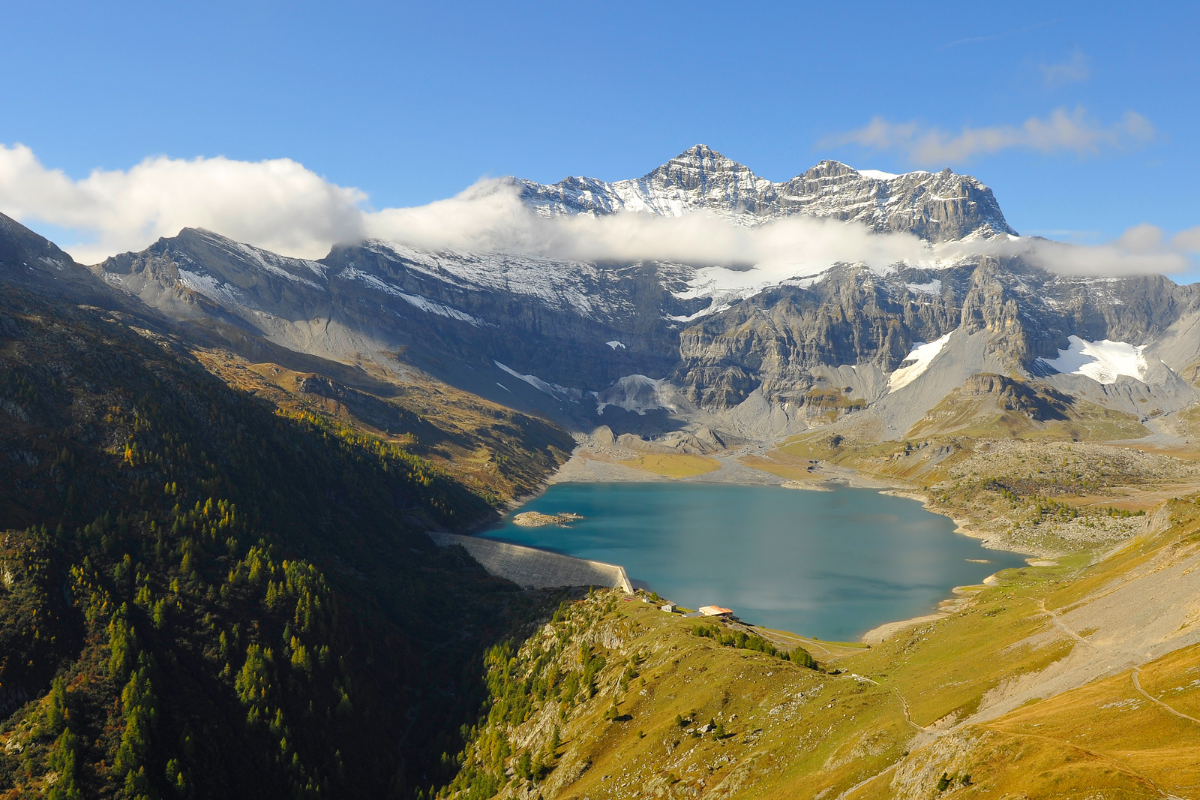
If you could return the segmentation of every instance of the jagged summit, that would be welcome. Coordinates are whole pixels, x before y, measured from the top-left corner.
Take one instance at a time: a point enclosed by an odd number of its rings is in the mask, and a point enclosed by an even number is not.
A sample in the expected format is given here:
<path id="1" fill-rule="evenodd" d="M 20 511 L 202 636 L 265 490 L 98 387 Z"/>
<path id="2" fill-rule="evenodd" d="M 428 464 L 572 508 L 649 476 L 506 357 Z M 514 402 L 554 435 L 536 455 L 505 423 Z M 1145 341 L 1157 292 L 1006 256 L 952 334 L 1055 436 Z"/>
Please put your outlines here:
<path id="1" fill-rule="evenodd" d="M 990 189 L 972 176 L 960 175 L 948 169 L 935 173 L 920 171 L 894 176 L 871 170 L 860 171 L 841 162 L 826 159 L 786 182 L 774 183 L 755 174 L 751 169 L 702 144 L 697 144 L 640 178 L 611 183 L 588 177 L 571 177 L 550 186 L 513 178 L 524 202 L 544 216 L 583 214 L 604 215 L 624 210 L 674 217 L 703 209 L 748 226 L 796 214 L 863 222 L 878 232 L 911 232 L 932 242 L 1014 234 Z"/>
<path id="2" fill-rule="evenodd" d="M 805 172 L 802 177 L 807 179 L 830 178 L 841 177 L 849 175 L 854 176 L 861 174 L 857 170 L 844 163 L 834 160 L 821 160 L 820 162 Z"/>
<path id="3" fill-rule="evenodd" d="M 1025 378 L 1126 415 L 1172 414 L 1200 396 L 1192 385 L 1200 368 L 1200 294 L 1161 277 L 1114 279 L 1063 278 L 1015 257 L 984 256 L 933 269 L 898 264 L 883 272 L 843 263 L 799 279 L 742 282 L 741 271 L 656 261 L 588 263 L 496 253 L 432 252 L 375 241 L 337 247 L 320 261 L 289 258 L 192 227 L 141 252 L 116 255 L 88 272 L 34 233 L 0 216 L 0 274 L 99 306 L 121 297 L 173 319 L 234 337 L 257 336 L 274 346 L 338 362 L 368 356 L 379 370 L 419 369 L 495 400 L 560 416 L 585 427 L 624 411 L 640 417 L 650 396 L 662 414 L 729 413 L 723 424 L 737 436 L 793 433 L 830 409 L 820 396 L 837 399 L 834 409 L 863 408 L 887 435 L 900 435 L 977 372 Z M 565 196 L 608 203 L 608 211 L 655 203 L 663 214 L 710 207 L 750 225 L 792 212 L 863 221 L 879 229 L 913 231 L 929 237 L 994 230 L 1004 223 L 986 186 L 953 172 L 867 175 L 837 161 L 825 161 L 788 182 L 772 184 L 710 150 L 696 148 L 641 179 L 611 184 L 582 178 L 538 190 L 557 192 L 558 214 Z M 71 273 L 91 295 L 67 291 Z M 642 388 L 635 403 L 627 388 L 631 375 Z"/>
<path id="4" fill-rule="evenodd" d="M 748 167 L 731 159 L 703 144 L 697 144 L 676 156 L 661 166 L 644 175 L 640 180 L 665 184 L 674 184 L 690 188 L 725 175 L 731 175 L 753 183 L 763 180 L 750 171 Z"/>
<path id="5" fill-rule="evenodd" d="M 709 172 L 724 171 L 740 171 L 749 169 L 705 144 L 699 143 L 687 149 L 671 159 L 665 164 L 653 170 L 644 177 L 666 170 L 673 166 L 695 167 Z"/>

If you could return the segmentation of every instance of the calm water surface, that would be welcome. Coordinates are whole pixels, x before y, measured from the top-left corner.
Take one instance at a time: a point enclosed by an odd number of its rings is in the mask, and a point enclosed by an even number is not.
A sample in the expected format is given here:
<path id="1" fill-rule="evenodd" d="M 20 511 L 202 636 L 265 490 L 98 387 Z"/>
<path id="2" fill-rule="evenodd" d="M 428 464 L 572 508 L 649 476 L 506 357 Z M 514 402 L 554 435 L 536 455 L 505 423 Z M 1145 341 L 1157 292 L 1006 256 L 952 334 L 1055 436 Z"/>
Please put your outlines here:
<path id="1" fill-rule="evenodd" d="M 829 640 L 853 640 L 879 624 L 932 612 L 953 586 L 977 583 L 996 570 L 1025 565 L 1020 555 L 984 549 L 973 539 L 953 532 L 955 525 L 948 518 L 925 511 L 916 501 L 882 495 L 873 490 L 844 488 L 821 492 L 754 486 L 661 483 L 558 484 L 519 510 L 548 513 L 577 512 L 586 518 L 568 527 L 521 528 L 508 521 L 481 536 L 624 566 L 631 579 L 686 607 L 714 604 L 729 607 L 745 621 Z M 985 559 L 990 563 L 974 563 L 968 559 Z"/>

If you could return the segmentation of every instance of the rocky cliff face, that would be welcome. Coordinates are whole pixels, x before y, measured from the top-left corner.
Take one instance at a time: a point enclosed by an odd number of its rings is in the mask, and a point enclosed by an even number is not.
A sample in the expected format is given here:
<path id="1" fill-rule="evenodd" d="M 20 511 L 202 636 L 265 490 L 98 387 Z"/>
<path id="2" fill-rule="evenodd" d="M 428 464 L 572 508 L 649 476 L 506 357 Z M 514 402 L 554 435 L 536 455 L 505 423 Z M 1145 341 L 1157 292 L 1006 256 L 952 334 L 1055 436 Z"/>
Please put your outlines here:
<path id="1" fill-rule="evenodd" d="M 961 312 L 952 298 L 910 291 L 905 284 L 887 281 L 866 268 L 842 266 L 808 288 L 787 286 L 763 292 L 680 332 L 680 362 L 672 379 L 686 387 L 689 398 L 704 406 L 730 406 L 741 402 L 752 392 L 759 389 L 772 400 L 798 402 L 813 388 L 823 367 L 871 366 L 886 374 L 901 364 L 916 341 L 934 341 L 957 326 Z"/>
<path id="2" fill-rule="evenodd" d="M 1060 392 L 1050 389 L 1039 391 L 1031 387 L 1025 382 L 994 374 L 982 373 L 969 377 L 958 390 L 963 396 L 994 397 L 1001 409 L 1024 414 L 1036 421 L 1042 421 L 1066 418 L 1066 413 L 1071 403 L 1071 398 Z"/>
<path id="3" fill-rule="evenodd" d="M 397 372 L 416 367 L 492 400 L 543 412 L 587 431 L 602 422 L 639 433 L 647 426 L 705 424 L 738 436 L 777 433 L 876 408 L 894 434 L 975 373 L 992 372 L 1038 380 L 1142 416 L 1148 408 L 1163 414 L 1190 402 L 1196 393 L 1179 374 L 1200 362 L 1200 293 L 1160 277 L 1109 279 L 1058 276 L 1009 257 L 965 258 L 938 269 L 837 263 L 815 276 L 710 297 L 697 290 L 706 279 L 700 266 L 660 263 L 584 263 L 502 254 L 421 251 L 377 240 L 339 247 L 318 261 L 285 258 L 200 230 L 187 230 L 140 253 L 120 255 L 94 268 L 95 273 L 176 319 L 220 323 L 301 352 Z M 774 184 L 711 149 L 698 145 L 640 179 L 613 183 L 573 178 L 550 187 L 518 180 L 525 201 L 540 214 L 609 214 L 624 210 L 674 216 L 704 209 L 752 226 L 795 213 L 861 221 L 877 231 L 909 231 L 932 242 L 1013 235 L 991 191 L 975 179 L 946 172 L 886 176 L 826 160 L 791 181 Z M 1117 369 L 1111 382 L 1093 380 L 1084 362 L 1112 346 L 1143 366 Z M 628 394 L 633 378 L 655 391 Z M 764 414 L 772 419 L 770 432 L 753 428 Z"/>
<path id="4" fill-rule="evenodd" d="M 676 347 L 661 311 L 686 311 L 690 306 L 670 296 L 653 265 L 635 264 L 612 268 L 499 255 L 421 252 L 377 242 L 336 248 L 322 261 L 291 259 L 231 241 L 209 231 L 186 229 L 177 237 L 161 240 L 144 252 L 119 255 L 93 268 L 108 281 L 181 321 L 222 323 L 297 351 L 397 370 L 407 363 L 459 382 L 471 371 L 500 376 L 505 387 L 511 377 L 496 362 L 526 375 L 544 376 L 565 391 L 599 391 L 627 374 L 664 374 L 674 364 Z M 480 377 L 477 383 L 501 399 L 508 390 Z"/>

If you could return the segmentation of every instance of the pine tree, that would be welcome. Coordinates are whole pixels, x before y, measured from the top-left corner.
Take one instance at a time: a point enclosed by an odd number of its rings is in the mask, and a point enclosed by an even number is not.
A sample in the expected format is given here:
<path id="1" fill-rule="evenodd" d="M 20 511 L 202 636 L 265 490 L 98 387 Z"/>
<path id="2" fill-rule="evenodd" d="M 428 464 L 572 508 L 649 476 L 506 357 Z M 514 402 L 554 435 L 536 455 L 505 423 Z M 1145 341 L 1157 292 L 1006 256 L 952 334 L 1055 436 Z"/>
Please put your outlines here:
<path id="1" fill-rule="evenodd" d="M 78 740 L 69 729 L 64 729 L 54 744 L 54 749 L 49 761 L 50 769 L 59 776 L 46 796 L 51 800 L 82 800 L 83 796 L 78 786 L 78 771 L 77 767 L 78 749 Z"/>
<path id="2" fill-rule="evenodd" d="M 53 680 L 51 691 L 48 697 L 44 720 L 45 731 L 48 735 L 55 736 L 62 732 L 66 721 L 67 712 L 66 707 L 66 685 L 65 680 L 61 675 Z"/>

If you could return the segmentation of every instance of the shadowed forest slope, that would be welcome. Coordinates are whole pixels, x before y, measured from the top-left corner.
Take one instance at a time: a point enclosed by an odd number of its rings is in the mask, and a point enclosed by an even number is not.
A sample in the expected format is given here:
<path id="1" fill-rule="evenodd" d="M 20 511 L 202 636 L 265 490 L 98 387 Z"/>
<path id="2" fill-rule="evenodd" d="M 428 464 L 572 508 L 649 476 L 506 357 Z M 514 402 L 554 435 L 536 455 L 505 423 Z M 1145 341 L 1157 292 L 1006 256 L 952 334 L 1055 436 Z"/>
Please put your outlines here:
<path id="1" fill-rule="evenodd" d="M 434 754 L 456 746 L 452 723 L 475 707 L 481 649 L 535 602 L 510 584 L 487 575 L 459 549 L 434 547 L 424 532 L 428 527 L 461 528 L 493 514 L 488 493 L 471 490 L 440 466 L 389 440 L 300 409 L 279 408 L 218 381 L 176 340 L 119 314 L 71 304 L 5 284 L 0 304 L 0 536 L 0 790 L 24 796 L 48 790 L 55 797 L 236 797 L 407 796 L 415 786 L 433 779 Z"/>

